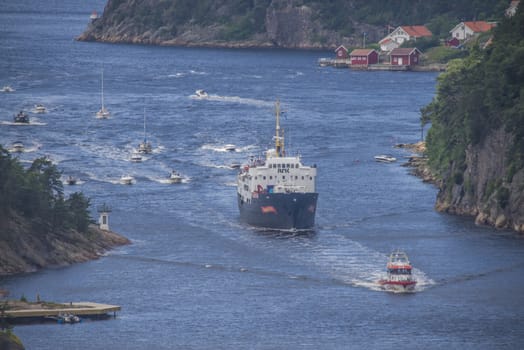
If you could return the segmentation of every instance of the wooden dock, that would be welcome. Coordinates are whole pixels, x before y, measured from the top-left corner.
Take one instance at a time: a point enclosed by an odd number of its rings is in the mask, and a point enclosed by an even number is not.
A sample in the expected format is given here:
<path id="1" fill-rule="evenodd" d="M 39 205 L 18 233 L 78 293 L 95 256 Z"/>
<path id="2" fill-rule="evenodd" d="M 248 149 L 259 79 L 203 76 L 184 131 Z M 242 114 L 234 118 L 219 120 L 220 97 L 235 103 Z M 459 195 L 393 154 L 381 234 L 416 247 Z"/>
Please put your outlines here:
<path id="1" fill-rule="evenodd" d="M 112 314 L 116 318 L 116 312 L 121 310 L 121 306 L 96 303 L 92 302 L 72 302 L 68 304 L 54 304 L 52 308 L 36 305 L 32 305 L 28 308 L 24 308 L 9 310 L 11 309 L 5 310 L 4 318 L 9 322 L 22 322 L 41 321 L 47 319 L 52 319 L 57 317 L 62 314 L 73 314 L 80 317 L 89 317 L 100 318 L 109 316 Z"/>

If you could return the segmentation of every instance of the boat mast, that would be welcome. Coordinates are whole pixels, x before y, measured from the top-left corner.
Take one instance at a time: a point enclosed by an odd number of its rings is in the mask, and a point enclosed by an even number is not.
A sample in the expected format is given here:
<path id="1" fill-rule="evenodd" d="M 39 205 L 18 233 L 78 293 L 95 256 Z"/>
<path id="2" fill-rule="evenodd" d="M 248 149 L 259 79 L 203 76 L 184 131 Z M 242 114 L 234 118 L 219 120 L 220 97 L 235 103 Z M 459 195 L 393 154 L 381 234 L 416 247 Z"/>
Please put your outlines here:
<path id="1" fill-rule="evenodd" d="M 280 136 L 280 104 L 279 100 L 277 100 L 275 105 L 276 123 L 275 144 L 276 155 L 277 157 L 281 157 L 285 154 L 284 143 L 284 138 Z"/>
<path id="2" fill-rule="evenodd" d="M 101 104 L 102 112 L 104 109 L 104 79 L 103 74 L 104 72 L 102 68 L 101 75 Z"/>
<path id="3" fill-rule="evenodd" d="M 144 143 L 146 143 L 146 119 L 145 106 L 144 108 L 144 114 L 143 121 L 144 137 Z"/>

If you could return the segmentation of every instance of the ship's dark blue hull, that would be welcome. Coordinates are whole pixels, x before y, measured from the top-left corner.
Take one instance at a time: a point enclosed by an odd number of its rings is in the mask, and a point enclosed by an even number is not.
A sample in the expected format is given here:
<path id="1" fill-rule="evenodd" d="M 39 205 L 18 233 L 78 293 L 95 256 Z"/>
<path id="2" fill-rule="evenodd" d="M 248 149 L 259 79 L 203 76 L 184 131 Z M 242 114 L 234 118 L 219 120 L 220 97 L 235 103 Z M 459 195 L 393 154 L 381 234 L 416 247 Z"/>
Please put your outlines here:
<path id="1" fill-rule="evenodd" d="M 315 216 L 318 193 L 266 193 L 252 199 L 248 202 L 241 200 L 240 195 L 238 197 L 238 204 L 240 212 L 240 217 L 242 221 L 254 226 L 265 228 L 278 229 L 311 229 L 314 225 Z"/>

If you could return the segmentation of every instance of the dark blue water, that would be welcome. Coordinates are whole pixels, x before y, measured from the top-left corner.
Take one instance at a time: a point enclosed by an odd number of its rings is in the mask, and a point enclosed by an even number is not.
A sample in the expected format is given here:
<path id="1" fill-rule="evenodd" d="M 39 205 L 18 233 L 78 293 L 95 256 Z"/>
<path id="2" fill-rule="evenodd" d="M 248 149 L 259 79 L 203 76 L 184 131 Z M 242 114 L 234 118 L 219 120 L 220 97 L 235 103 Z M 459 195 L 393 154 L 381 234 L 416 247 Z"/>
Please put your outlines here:
<path id="1" fill-rule="evenodd" d="M 469 349 L 522 348 L 524 341 L 524 273 L 524 242 L 512 234 L 474 226 L 471 220 L 439 214 L 433 208 L 437 189 L 409 175 L 401 163 L 381 164 L 372 161 L 375 154 L 391 153 L 400 159 L 410 153 L 391 146 L 420 140 L 419 109 L 434 97 L 437 74 L 429 73 L 356 72 L 318 67 L 316 61 L 333 53 L 284 51 L 199 49 L 83 43 L 72 40 L 85 29 L 92 9 L 103 10 L 103 1 L 58 0 L 49 2 L 4 0 L 0 8 L 0 86 L 11 85 L 17 91 L 0 95 L 0 143 L 8 145 L 19 139 L 28 149 L 19 158 L 27 164 L 36 157 L 48 155 L 66 175 L 73 175 L 81 179 L 79 186 L 66 186 L 66 193 L 82 190 L 95 206 L 106 202 L 114 208 L 109 220 L 112 229 L 130 238 L 134 244 L 111 252 L 100 260 L 0 280 L 0 287 L 10 289 L 12 298 L 25 297 L 57 301 L 93 301 L 123 306 L 116 319 L 63 326 L 53 324 L 17 326 L 14 331 L 29 349 L 279 349 L 416 348 Z M 226 166 L 259 154 L 270 145 L 274 125 L 273 102 L 278 98 L 286 112 L 283 120 L 288 148 L 303 155 L 303 163 L 319 165 L 317 227 L 309 234 L 259 232 L 240 223 L 236 203 L 235 172 Z M 406 251 L 411 258 L 419 284 L 416 292 L 408 295 L 382 292 L 375 282 L 383 275 L 388 253 L 397 247 Z M 144 107 L 147 115 L 147 134 L 155 150 L 142 164 L 131 163 L 128 158 L 142 137 Z M 100 107 L 100 76 L 104 69 L 105 102 L 113 118 L 99 121 L 94 115 Z M 12 116 L 22 108 L 31 114 L 32 126 L 11 126 Z M 168 185 L 164 179 L 174 167 L 186 178 L 181 185 Z M 137 181 L 132 187 L 117 183 L 123 173 L 131 173 Z M 205 89 L 212 97 L 205 101 L 192 98 L 195 89 Z M 45 115 L 30 112 L 35 104 L 42 103 L 50 110 Z M 237 152 L 225 152 L 222 147 L 230 142 L 238 146 Z"/>

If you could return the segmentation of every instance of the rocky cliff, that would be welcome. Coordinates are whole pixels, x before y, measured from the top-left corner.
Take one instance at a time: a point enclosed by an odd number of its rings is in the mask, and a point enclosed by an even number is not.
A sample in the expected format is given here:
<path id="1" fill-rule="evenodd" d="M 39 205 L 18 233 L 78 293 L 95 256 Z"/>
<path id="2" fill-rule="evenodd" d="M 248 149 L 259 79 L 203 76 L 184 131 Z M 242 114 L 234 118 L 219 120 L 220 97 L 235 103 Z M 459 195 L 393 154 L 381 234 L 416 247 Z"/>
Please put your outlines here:
<path id="1" fill-rule="evenodd" d="M 247 5 L 237 1 L 202 1 L 198 4 L 190 4 L 188 9 L 183 0 L 108 0 L 102 17 L 93 21 L 77 39 L 81 41 L 99 41 L 115 43 L 133 43 L 166 45 L 213 47 L 239 47 L 244 48 L 255 47 L 317 49 L 333 48 L 343 43 L 350 46 L 356 46 L 362 43 L 362 32 L 366 32 L 368 40 L 377 41 L 383 34 L 383 28 L 358 22 L 348 17 L 346 22 L 352 27 L 351 31 L 342 31 L 328 28 L 325 18 L 319 15 L 319 1 L 283 0 L 259 0 Z"/>
<path id="2" fill-rule="evenodd" d="M 453 164 L 450 168 L 445 181 L 441 183 L 436 205 L 437 210 L 454 214 L 473 216 L 477 224 L 487 224 L 497 228 L 510 229 L 524 234 L 524 168 L 513 174 L 509 173 L 508 165 L 511 161 L 508 157 L 508 148 L 513 144 L 514 136 L 503 129 L 499 129 L 490 133 L 481 144 L 468 146 L 466 150 L 465 164 Z"/>
<path id="3" fill-rule="evenodd" d="M 97 226 L 91 225 L 86 233 L 80 233 L 74 230 L 62 231 L 40 234 L 34 233 L 34 223 L 15 215 L 12 220 L 7 220 L 0 223 L 0 276 L 34 271 L 46 267 L 63 266 L 95 259 L 99 257 L 106 251 L 114 247 L 131 243 L 128 239 L 115 233 L 101 230 Z"/>

